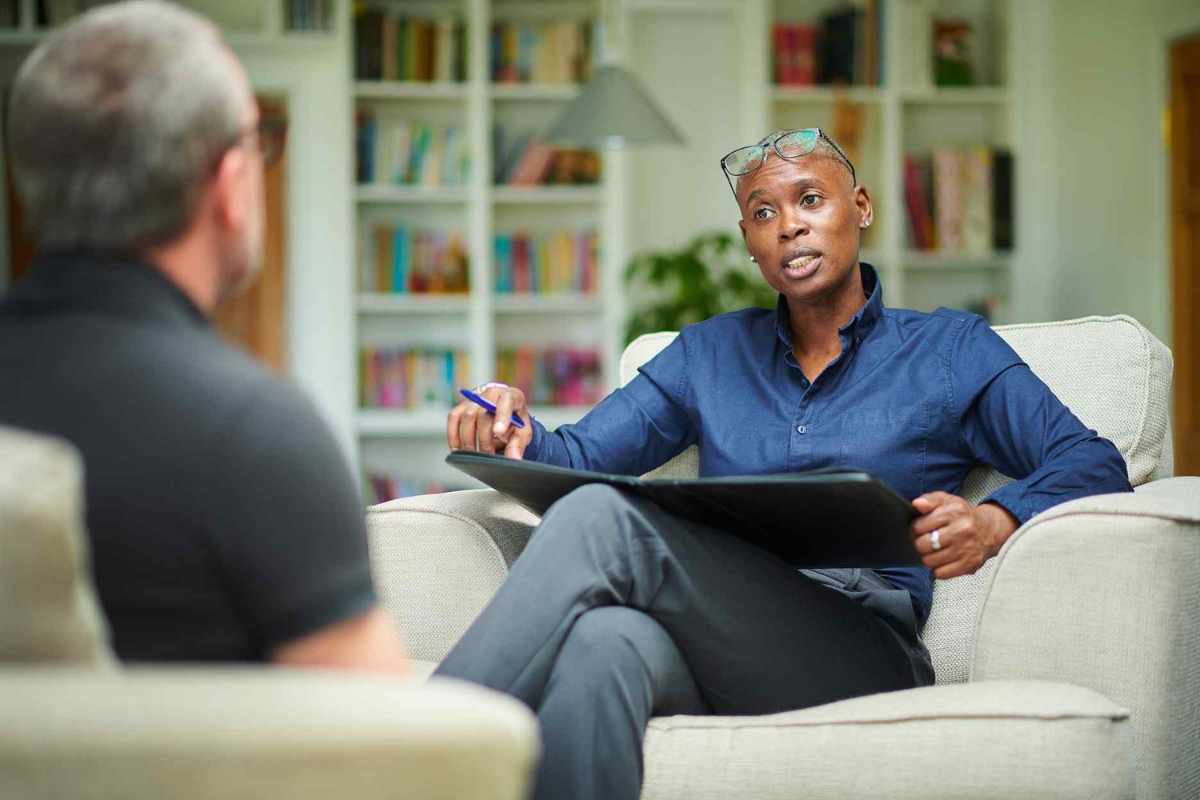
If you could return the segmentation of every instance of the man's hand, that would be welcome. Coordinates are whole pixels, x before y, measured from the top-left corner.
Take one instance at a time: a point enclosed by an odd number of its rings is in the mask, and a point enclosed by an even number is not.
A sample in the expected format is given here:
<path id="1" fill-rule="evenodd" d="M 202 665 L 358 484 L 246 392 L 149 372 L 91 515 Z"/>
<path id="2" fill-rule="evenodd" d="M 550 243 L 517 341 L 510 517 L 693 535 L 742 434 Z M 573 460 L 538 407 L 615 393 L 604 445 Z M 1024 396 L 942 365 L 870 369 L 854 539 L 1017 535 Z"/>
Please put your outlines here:
<path id="1" fill-rule="evenodd" d="M 998 504 L 989 503 L 973 506 L 962 498 L 945 492 L 932 492 L 913 499 L 912 504 L 921 515 L 912 523 L 911 532 L 924 564 L 934 572 L 935 578 L 944 579 L 974 573 L 989 558 L 995 555 L 1018 526 L 1018 520 Z"/>
<path id="2" fill-rule="evenodd" d="M 476 403 L 464 400 L 449 413 L 447 425 L 447 439 L 450 449 L 475 450 L 490 453 L 502 453 L 510 458 L 521 459 L 525 450 L 533 438 L 533 428 L 525 397 L 520 389 L 493 382 L 476 393 L 495 404 L 497 411 L 494 417 Z M 512 425 L 510 416 L 514 413 L 525 423 L 525 428 L 517 428 Z"/>

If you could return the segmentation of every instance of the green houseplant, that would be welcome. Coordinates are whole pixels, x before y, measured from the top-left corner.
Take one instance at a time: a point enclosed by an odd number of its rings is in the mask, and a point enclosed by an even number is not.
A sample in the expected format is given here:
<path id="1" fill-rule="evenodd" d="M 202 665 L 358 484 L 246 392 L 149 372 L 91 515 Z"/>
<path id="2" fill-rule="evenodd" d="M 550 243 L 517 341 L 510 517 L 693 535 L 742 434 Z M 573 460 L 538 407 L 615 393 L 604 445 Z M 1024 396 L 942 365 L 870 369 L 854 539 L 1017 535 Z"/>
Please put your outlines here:
<path id="1" fill-rule="evenodd" d="M 638 254 L 632 258 L 625 271 L 625 283 L 632 296 L 649 298 L 645 302 L 635 303 L 628 317 L 625 332 L 626 343 L 645 333 L 669 330 L 678 331 L 684 326 L 722 313 L 752 306 L 774 308 L 777 295 L 765 282 L 746 254 L 742 243 L 726 232 L 707 232 L 697 236 L 681 249 Z"/>

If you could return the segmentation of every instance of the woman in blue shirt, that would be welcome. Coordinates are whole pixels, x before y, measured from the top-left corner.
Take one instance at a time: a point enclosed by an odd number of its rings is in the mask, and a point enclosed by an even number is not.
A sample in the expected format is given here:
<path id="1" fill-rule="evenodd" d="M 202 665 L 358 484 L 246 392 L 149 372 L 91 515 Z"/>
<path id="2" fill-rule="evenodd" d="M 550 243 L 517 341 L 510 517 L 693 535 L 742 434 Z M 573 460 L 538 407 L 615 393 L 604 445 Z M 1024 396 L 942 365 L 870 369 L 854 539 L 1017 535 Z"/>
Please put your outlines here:
<path id="1" fill-rule="evenodd" d="M 687 327 L 628 384 L 609 395 L 578 423 L 549 432 L 531 416 L 522 391 L 497 383 L 478 388 L 499 407 L 494 418 L 466 402 L 448 416 L 448 445 L 583 469 L 641 475 L 695 443 L 702 475 L 767 474 L 826 468 L 866 468 L 912 501 L 918 514 L 911 531 L 926 568 L 798 570 L 723 531 L 675 518 L 652 504 L 601 486 L 584 487 L 551 507 L 503 587 L 437 670 L 512 694 L 537 712 L 545 741 L 535 796 L 636 798 L 641 790 L 643 729 L 652 714 L 764 714 L 932 683 L 933 670 L 919 634 L 932 602 L 932 579 L 974 573 L 1025 520 L 1053 505 L 1088 494 L 1130 490 L 1123 460 L 1113 445 L 1082 425 L 979 316 L 942 309 L 930 314 L 884 307 L 878 273 L 859 259 L 860 233 L 874 221 L 871 199 L 842 150 L 819 129 L 778 132 L 726 156 L 721 163 L 741 212 L 740 226 L 747 249 L 766 282 L 780 294 L 776 309 L 745 309 Z M 983 462 L 1016 479 L 976 506 L 955 495 L 970 469 Z M 519 429 L 507 424 L 511 412 L 530 423 Z M 804 531 L 804 509 L 796 508 L 797 528 Z"/>

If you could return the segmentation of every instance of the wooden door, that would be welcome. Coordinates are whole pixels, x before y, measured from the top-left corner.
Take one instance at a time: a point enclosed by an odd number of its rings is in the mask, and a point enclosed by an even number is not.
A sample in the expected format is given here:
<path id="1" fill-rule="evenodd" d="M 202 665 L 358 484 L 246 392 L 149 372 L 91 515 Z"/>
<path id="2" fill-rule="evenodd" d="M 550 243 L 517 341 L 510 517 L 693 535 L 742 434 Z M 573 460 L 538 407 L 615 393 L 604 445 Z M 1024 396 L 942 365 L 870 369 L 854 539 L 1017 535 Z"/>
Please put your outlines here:
<path id="1" fill-rule="evenodd" d="M 1171 73 L 1170 142 L 1173 278 L 1172 282 L 1173 348 L 1175 363 L 1174 425 L 1175 435 L 1175 474 L 1200 475 L 1200 35 L 1172 45 L 1170 56 Z"/>
<path id="2" fill-rule="evenodd" d="M 265 174 L 265 217 L 262 270 L 254 284 L 222 305 L 214 316 L 216 326 L 226 338 L 245 349 L 270 368 L 281 373 L 286 369 L 284 334 L 286 271 L 285 237 L 286 231 L 286 187 L 285 183 L 287 151 Z M 262 117 L 286 117 L 283 102 L 259 97 L 258 102 Z"/>

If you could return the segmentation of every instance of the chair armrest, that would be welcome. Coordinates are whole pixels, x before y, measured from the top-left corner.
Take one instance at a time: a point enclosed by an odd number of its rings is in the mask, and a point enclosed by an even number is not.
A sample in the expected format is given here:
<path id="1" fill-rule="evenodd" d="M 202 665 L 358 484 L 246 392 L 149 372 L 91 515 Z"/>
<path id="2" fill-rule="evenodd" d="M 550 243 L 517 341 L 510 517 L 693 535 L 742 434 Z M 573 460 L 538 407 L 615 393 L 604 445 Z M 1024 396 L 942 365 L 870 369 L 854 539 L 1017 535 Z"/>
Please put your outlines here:
<path id="1" fill-rule="evenodd" d="M 539 518 L 494 490 L 469 490 L 399 499 L 369 508 L 366 517 L 371 549 L 372 570 L 383 604 L 397 621 L 412 657 L 438 663 L 487 603 L 507 574 L 508 568 L 523 549 Z"/>
<path id="2" fill-rule="evenodd" d="M 538 749 L 535 719 L 523 705 L 500 694 L 463 683 L 440 680 L 421 685 L 397 679 L 264 668 L 154 668 L 114 672 L 25 668 L 0 670 L 4 699 L 0 706 L 0 796 L 32 798 L 175 798 L 181 800 L 278 797 L 299 800 L 413 798 L 481 798 L 514 800 L 523 796 Z"/>
<path id="3" fill-rule="evenodd" d="M 1181 767 L 1200 760 L 1200 637 L 1200 478 L 1184 477 L 1156 481 L 1131 494 L 1100 495 L 1066 503 L 1038 516 L 1018 530 L 1002 550 L 979 614 L 971 680 L 1042 679 L 1064 681 L 1090 687 L 1131 709 L 1135 733 L 1138 797 L 1193 796 L 1200 791 L 1200 773 Z"/>

